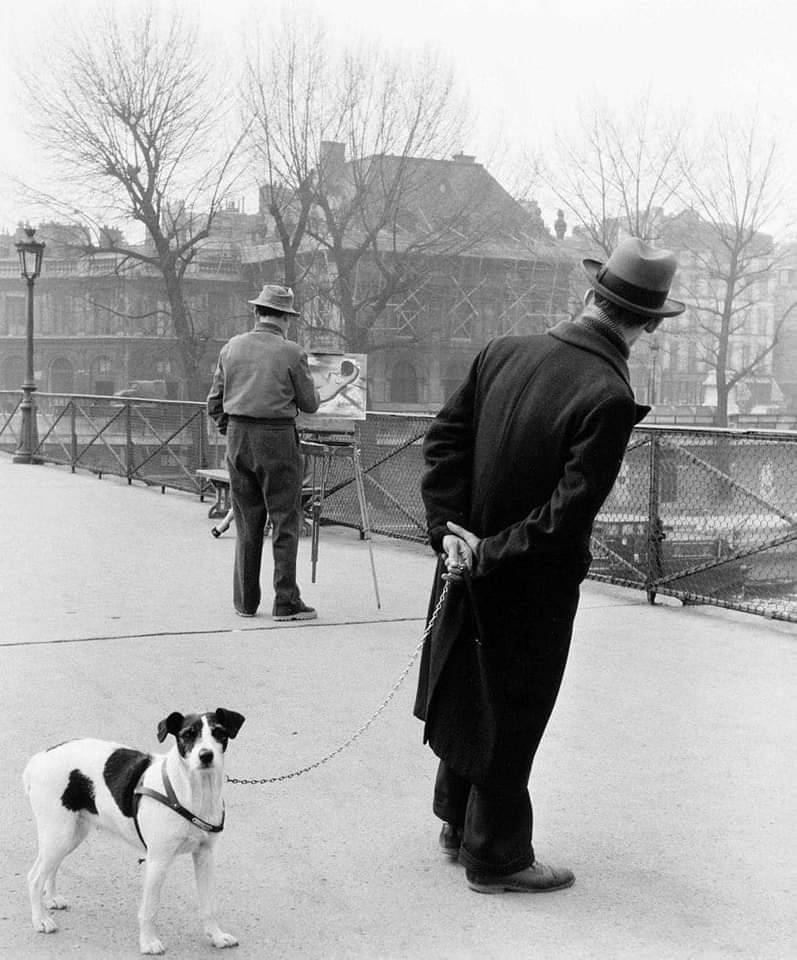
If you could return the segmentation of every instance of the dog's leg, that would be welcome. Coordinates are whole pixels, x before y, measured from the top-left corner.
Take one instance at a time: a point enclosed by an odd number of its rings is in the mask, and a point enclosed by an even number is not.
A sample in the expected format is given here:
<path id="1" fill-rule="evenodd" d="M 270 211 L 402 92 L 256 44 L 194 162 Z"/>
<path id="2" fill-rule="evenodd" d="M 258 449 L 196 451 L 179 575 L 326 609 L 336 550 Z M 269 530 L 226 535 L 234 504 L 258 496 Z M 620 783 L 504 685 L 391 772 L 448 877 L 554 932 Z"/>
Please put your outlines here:
<path id="1" fill-rule="evenodd" d="M 40 843 L 40 850 L 35 861 L 28 874 L 28 888 L 30 900 L 32 925 L 35 931 L 45 933 L 52 933 L 58 930 L 57 924 L 46 911 L 43 898 L 45 871 L 47 867 L 47 862 L 42 852 Z"/>
<path id="2" fill-rule="evenodd" d="M 74 836 L 70 841 L 70 845 L 59 862 L 52 867 L 49 874 L 45 877 L 44 888 L 44 901 L 46 908 L 54 910 L 63 910 L 68 908 L 68 901 L 56 892 L 56 877 L 58 869 L 65 856 L 72 852 L 86 837 L 90 831 L 90 824 L 78 818 Z"/>
<path id="3" fill-rule="evenodd" d="M 161 954 L 165 953 L 165 948 L 155 932 L 154 923 L 167 870 L 171 862 L 171 857 L 155 857 L 150 849 L 146 861 L 143 894 L 139 914 L 139 933 L 140 953 L 145 954 Z"/>
<path id="4" fill-rule="evenodd" d="M 202 845 L 193 855 L 201 918 L 205 935 L 210 941 L 214 947 L 221 948 L 229 947 L 238 945 L 238 941 L 234 936 L 222 931 L 215 918 L 215 912 L 214 889 L 215 885 L 214 866 L 214 855 L 211 845 Z"/>
<path id="5" fill-rule="evenodd" d="M 44 825 L 38 820 L 39 840 L 39 849 L 37 857 L 28 875 L 28 888 L 30 897 L 32 925 L 37 932 L 52 933 L 58 929 L 57 924 L 47 912 L 46 907 L 57 909 L 66 909 L 67 901 L 55 895 L 55 877 L 62 860 L 76 848 L 85 837 L 87 832 L 87 825 L 81 823 L 77 816 L 66 811 L 59 811 L 56 820 Z"/>

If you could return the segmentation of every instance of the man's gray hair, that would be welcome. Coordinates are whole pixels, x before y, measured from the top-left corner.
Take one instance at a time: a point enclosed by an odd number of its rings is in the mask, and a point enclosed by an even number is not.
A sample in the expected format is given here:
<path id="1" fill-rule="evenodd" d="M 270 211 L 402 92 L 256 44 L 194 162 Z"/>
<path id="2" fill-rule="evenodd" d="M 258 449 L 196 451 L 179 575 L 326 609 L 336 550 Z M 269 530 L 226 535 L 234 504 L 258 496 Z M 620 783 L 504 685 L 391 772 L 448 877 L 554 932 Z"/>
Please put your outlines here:
<path id="1" fill-rule="evenodd" d="M 650 322 L 650 317 L 635 313 L 603 297 L 596 293 L 592 301 L 596 307 L 613 321 L 623 327 L 632 328 L 644 326 Z"/>

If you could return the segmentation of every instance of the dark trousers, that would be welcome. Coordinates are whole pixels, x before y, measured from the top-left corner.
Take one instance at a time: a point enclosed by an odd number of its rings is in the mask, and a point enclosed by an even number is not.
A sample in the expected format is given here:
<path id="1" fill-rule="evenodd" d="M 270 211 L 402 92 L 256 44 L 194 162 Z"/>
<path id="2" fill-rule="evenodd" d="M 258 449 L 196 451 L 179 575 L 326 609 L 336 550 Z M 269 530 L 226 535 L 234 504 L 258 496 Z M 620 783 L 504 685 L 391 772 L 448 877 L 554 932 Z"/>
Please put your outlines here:
<path id="1" fill-rule="evenodd" d="M 265 526 L 269 516 L 272 524 L 273 584 L 276 602 L 296 603 L 301 595 L 296 580 L 296 563 L 302 519 L 301 500 L 303 461 L 295 426 L 274 426 L 262 423 L 230 420 L 227 432 L 227 464 L 230 477 L 230 492 L 236 527 L 236 541 L 233 596 L 235 609 L 245 613 L 255 613 L 261 601 L 260 575 Z"/>
<path id="2" fill-rule="evenodd" d="M 452 771 L 444 762 L 440 760 L 435 785 L 433 811 L 439 818 L 463 830 L 463 839 L 459 858 L 465 866 L 482 876 L 503 876 L 526 868 L 534 862 L 534 853 L 531 842 L 533 821 L 531 799 L 527 788 L 491 790 L 471 783 Z"/>

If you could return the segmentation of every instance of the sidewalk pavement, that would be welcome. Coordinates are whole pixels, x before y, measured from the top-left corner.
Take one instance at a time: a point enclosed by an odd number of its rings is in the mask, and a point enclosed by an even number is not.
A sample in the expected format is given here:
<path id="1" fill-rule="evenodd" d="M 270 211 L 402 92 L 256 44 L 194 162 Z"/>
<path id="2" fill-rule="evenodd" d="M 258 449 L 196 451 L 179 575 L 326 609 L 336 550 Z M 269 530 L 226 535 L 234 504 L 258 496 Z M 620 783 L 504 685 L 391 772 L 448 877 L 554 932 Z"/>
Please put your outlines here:
<path id="1" fill-rule="evenodd" d="M 701 958 L 780 960 L 797 955 L 795 936 L 795 626 L 713 608 L 682 607 L 671 601 L 650 607 L 641 593 L 586 582 L 565 683 L 531 776 L 539 859 L 575 869 L 576 886 L 547 896 L 481 896 L 466 888 L 462 868 L 439 857 L 430 805 L 435 759 L 421 743 L 421 727 L 411 714 L 417 663 L 382 714 L 352 746 L 304 776 L 273 785 L 227 785 L 227 823 L 217 848 L 219 918 L 240 939 L 236 960 L 517 960 L 675 960 Z M 5 905 L 0 914 L 0 956 L 22 960 L 79 956 L 91 960 L 137 956 L 138 863 L 136 853 L 99 834 L 66 860 L 58 877 L 71 905 L 54 936 L 35 934 L 30 927 L 25 876 L 35 854 L 35 833 L 19 777 L 29 755 L 74 736 L 96 736 L 157 753 L 156 725 L 169 712 L 231 707 L 248 719 L 229 749 L 227 773 L 238 778 L 267 778 L 305 767 L 338 748 L 383 702 L 420 642 L 433 561 L 423 546 L 378 538 L 372 543 L 383 607 L 376 609 L 367 545 L 345 528 L 322 528 L 317 583 L 311 584 L 308 539 L 300 547 L 300 580 L 305 600 L 320 609 L 318 621 L 276 624 L 266 615 L 243 621 L 231 612 L 233 531 L 214 541 L 207 509 L 197 498 L 47 466 L 19 465 L 1 457 L 0 478 L 7 509 L 0 536 L 3 557 L 0 656 L 7 755 L 0 778 Z M 180 859 L 166 882 L 160 916 L 161 935 L 173 960 L 215 956 L 199 931 L 190 857 Z"/>

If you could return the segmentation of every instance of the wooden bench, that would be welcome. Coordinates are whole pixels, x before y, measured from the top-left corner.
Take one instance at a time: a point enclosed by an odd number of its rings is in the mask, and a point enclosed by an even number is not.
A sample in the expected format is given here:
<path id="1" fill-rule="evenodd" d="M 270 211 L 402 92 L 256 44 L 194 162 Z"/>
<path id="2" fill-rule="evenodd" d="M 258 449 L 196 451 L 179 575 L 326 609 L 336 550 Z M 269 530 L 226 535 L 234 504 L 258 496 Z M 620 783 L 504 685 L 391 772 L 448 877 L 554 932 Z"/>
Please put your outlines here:
<path id="1" fill-rule="evenodd" d="M 228 470 L 222 469 L 199 469 L 195 473 L 200 479 L 206 481 L 213 487 L 216 497 L 215 503 L 211 507 L 208 513 L 209 518 L 224 518 L 230 509 L 230 482 Z M 200 493 L 200 501 L 204 501 L 204 486 Z"/>
<path id="2" fill-rule="evenodd" d="M 208 482 L 214 489 L 216 500 L 208 512 L 208 517 L 212 519 L 224 518 L 231 508 L 230 495 L 230 482 L 228 470 L 223 469 L 198 469 L 195 474 L 201 479 Z M 301 531 L 301 536 L 309 536 L 312 530 L 312 518 L 306 511 Z M 302 493 L 303 503 L 311 504 L 313 497 L 313 490 L 304 486 Z M 204 502 L 204 488 L 200 493 L 200 502 Z M 266 529 L 267 534 L 271 530 L 270 520 Z"/>

